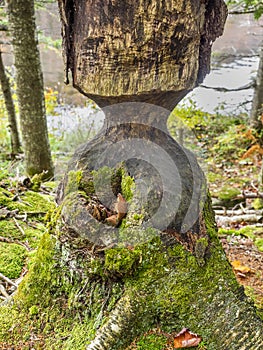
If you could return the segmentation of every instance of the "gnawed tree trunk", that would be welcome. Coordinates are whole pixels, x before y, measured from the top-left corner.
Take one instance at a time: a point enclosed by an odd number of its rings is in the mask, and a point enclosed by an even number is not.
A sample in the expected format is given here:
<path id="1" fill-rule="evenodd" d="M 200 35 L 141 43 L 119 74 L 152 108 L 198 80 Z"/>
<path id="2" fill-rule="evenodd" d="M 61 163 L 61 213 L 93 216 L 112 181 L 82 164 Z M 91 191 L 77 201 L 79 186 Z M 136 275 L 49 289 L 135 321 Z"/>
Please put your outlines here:
<path id="1" fill-rule="evenodd" d="M 5 69 L 2 58 L 2 53 L 0 50 L 0 81 L 3 94 L 6 108 L 7 112 L 9 125 L 11 140 L 11 149 L 12 155 L 13 157 L 19 153 L 21 152 L 21 145 L 20 143 L 16 117 L 15 109 L 12 97 L 11 89 L 10 85 L 9 80 L 6 74 Z"/>
<path id="2" fill-rule="evenodd" d="M 74 86 L 104 107 L 105 119 L 104 127 L 94 139 L 77 150 L 69 166 L 69 170 L 61 184 L 58 193 L 59 212 L 53 219 L 53 252 L 46 243 L 42 245 L 39 255 L 24 285 L 24 291 L 38 299 L 42 291 L 35 292 L 34 279 L 56 298 L 56 288 L 61 288 L 61 294 L 68 296 L 68 308 L 74 304 L 82 316 L 79 321 L 82 328 L 82 347 L 91 350 L 127 349 L 135 338 L 154 328 L 158 328 L 171 336 L 185 326 L 201 337 L 208 350 L 257 350 L 263 346 L 262 323 L 253 305 L 249 303 L 237 282 L 217 236 L 216 227 L 203 173 L 193 155 L 173 140 L 165 127 L 170 111 L 183 96 L 200 82 L 209 69 L 211 42 L 222 33 L 227 9 L 222 1 L 138 1 L 59 1 L 63 26 L 66 69 L 72 72 Z M 54 274 L 53 283 L 41 282 L 39 275 L 43 257 L 51 254 L 55 260 L 48 275 Z M 77 348 L 74 328 L 63 345 Z"/>
<path id="3" fill-rule="evenodd" d="M 14 51 L 16 72 L 16 79 L 20 118 L 20 122 L 25 159 L 26 170 L 29 176 L 45 172 L 45 178 L 51 178 L 54 174 L 50 148 L 48 138 L 47 124 L 45 110 L 43 79 L 39 54 L 34 13 L 34 0 L 13 0 L 7 2 L 8 17 L 12 38 L 12 43 Z"/>

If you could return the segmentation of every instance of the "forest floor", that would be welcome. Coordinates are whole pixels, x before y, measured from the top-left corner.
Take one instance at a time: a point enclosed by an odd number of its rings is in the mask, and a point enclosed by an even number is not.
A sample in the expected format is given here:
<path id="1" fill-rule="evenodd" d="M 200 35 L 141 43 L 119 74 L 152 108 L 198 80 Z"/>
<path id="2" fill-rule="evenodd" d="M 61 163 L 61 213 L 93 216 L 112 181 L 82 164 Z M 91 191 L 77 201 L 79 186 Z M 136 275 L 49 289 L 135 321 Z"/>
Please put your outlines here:
<path id="1" fill-rule="evenodd" d="M 214 161 L 208 162 L 207 176 L 219 231 L 219 236 L 227 256 L 232 266 L 239 283 L 244 286 L 246 294 L 253 300 L 261 315 L 263 314 L 263 205 L 257 179 L 260 171 L 260 163 L 251 161 L 244 162 L 237 161 L 230 164 L 224 163 L 215 165 Z M 50 209 L 54 208 L 54 201 L 57 183 L 43 183 L 37 192 L 32 191 L 23 177 L 19 178 L 14 174 L 10 178 L 10 167 L 6 166 L 6 170 L 0 173 L 0 272 L 15 283 L 19 283 L 27 271 L 28 263 L 32 256 L 45 229 L 45 213 Z M 0 284 L 5 287 L 5 291 L 10 295 L 14 292 L 13 286 L 0 279 Z M 0 344 L 0 350 L 11 349 L 5 344 Z M 28 341 L 28 345 L 34 347 L 34 343 Z M 0 290 L 0 298 L 4 298 Z M 38 338 L 38 342 L 43 341 Z"/>
<path id="2" fill-rule="evenodd" d="M 262 165 L 256 161 L 257 165 L 250 161 L 246 162 L 238 161 L 230 166 L 220 164 L 216 167 L 210 164 L 209 168 L 208 179 L 214 181 L 208 181 L 219 231 L 219 236 L 227 256 L 234 270 L 236 277 L 240 284 L 244 286 L 246 294 L 253 299 L 262 314 L 263 308 L 263 225 L 262 194 L 259 190 L 258 185 L 258 176 Z"/>

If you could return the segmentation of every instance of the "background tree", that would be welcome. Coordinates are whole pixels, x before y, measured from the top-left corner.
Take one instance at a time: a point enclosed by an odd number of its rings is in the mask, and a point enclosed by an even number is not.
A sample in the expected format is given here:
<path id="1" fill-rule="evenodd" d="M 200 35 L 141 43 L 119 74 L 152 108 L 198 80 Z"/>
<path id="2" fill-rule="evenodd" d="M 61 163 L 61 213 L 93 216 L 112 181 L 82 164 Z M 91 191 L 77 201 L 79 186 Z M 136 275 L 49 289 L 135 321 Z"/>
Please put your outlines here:
<path id="1" fill-rule="evenodd" d="M 38 45 L 34 13 L 34 0 L 13 0 L 7 2 L 8 17 L 12 39 L 12 43 L 14 51 L 16 72 L 17 93 L 19 106 L 21 130 L 25 155 L 25 159 L 26 171 L 30 176 L 45 171 L 45 177 L 48 178 L 52 177 L 54 173 L 48 137 L 47 125 L 45 109 L 43 82 Z"/>
<path id="2" fill-rule="evenodd" d="M 21 153 L 21 145 L 20 143 L 18 130 L 15 109 L 14 104 L 13 102 L 11 89 L 8 77 L 5 71 L 5 68 L 3 63 L 2 56 L 1 47 L 0 49 L 0 81 L 4 97 L 5 104 L 7 112 L 10 131 L 11 141 L 11 152 L 13 157 L 19 153 Z"/>

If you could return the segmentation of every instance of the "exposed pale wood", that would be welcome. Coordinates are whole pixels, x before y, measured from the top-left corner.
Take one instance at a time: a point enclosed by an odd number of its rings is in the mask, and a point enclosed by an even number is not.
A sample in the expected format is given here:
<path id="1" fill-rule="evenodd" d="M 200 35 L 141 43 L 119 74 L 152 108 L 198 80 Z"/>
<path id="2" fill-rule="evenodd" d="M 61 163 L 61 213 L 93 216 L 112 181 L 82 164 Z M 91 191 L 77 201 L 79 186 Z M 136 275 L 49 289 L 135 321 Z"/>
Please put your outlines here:
<path id="1" fill-rule="evenodd" d="M 67 77 L 69 69 L 72 73 L 74 86 L 95 101 L 101 106 L 107 104 L 126 101 L 145 101 L 171 108 L 190 90 L 194 88 L 204 77 L 210 68 L 210 57 L 212 41 L 222 34 L 227 9 L 221 0 L 213 1 L 213 7 L 208 0 L 194 1 L 187 0 L 151 1 L 137 1 L 131 0 L 123 1 L 101 0 L 94 1 L 90 0 L 83 1 L 77 0 L 59 0 L 60 9 L 63 26 L 64 50 Z"/>

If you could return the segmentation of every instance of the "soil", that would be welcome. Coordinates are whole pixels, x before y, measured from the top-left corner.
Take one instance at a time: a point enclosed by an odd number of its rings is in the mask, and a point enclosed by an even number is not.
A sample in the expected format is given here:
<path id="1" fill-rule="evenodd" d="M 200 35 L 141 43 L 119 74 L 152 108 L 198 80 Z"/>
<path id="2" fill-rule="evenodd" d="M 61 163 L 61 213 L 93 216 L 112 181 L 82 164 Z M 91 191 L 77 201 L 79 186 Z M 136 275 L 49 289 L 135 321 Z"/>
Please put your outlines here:
<path id="1" fill-rule="evenodd" d="M 233 222 L 228 225 L 222 227 L 225 233 L 219 235 L 226 254 L 233 267 L 236 277 L 240 284 L 244 286 L 246 293 L 254 302 L 262 315 L 263 313 L 263 251 L 257 247 L 252 239 L 242 233 L 238 234 L 239 230 L 249 226 L 255 229 L 253 233 L 258 239 L 263 239 L 263 225 L 261 220 L 260 222 L 250 223 L 244 221 L 238 222 Z M 261 162 L 237 162 L 228 166 L 223 164 L 215 166 L 210 164 L 210 172 L 214 178 L 209 185 L 211 195 L 215 197 L 223 188 L 228 187 L 238 190 L 240 194 L 249 193 L 259 193 L 263 191 L 258 182 L 258 177 L 261 167 Z M 244 198 L 242 202 L 223 209 L 228 209 L 233 210 L 241 208 L 247 210 L 254 209 L 253 204 L 256 199 Z M 218 220 L 217 224 L 220 232 L 222 221 Z M 260 209 L 263 214 L 263 207 Z M 230 233 L 235 230 L 234 234 Z M 227 230 L 231 230 L 228 234 Z"/>
<path id="2" fill-rule="evenodd" d="M 252 298 L 259 309 L 263 310 L 263 252 L 260 252 L 253 242 L 250 238 L 240 236 L 236 236 L 222 235 L 221 239 L 224 249 L 229 260 L 232 265 L 239 265 L 233 267 L 236 277 L 240 284 L 245 287 L 246 294 Z M 262 230 L 262 236 L 263 234 L 263 228 Z"/>

